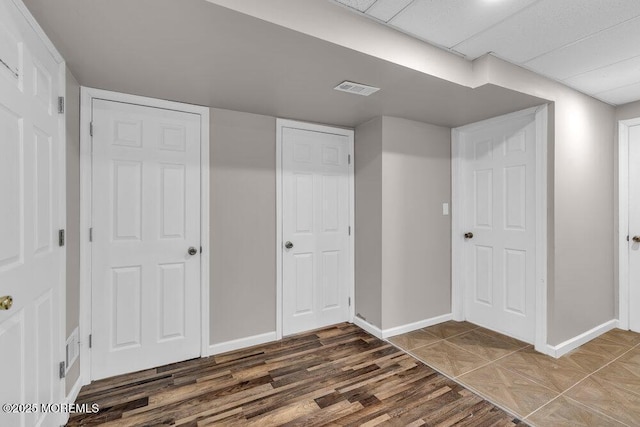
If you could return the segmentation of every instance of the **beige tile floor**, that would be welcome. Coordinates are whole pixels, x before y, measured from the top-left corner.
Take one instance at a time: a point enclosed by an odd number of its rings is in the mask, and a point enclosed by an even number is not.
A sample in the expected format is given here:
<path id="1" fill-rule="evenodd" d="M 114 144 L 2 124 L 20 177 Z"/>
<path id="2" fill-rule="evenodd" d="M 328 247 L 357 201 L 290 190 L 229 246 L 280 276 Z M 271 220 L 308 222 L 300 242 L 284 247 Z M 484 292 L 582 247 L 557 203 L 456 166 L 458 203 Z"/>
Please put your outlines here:
<path id="1" fill-rule="evenodd" d="M 558 359 L 538 353 L 528 344 L 467 322 L 451 321 L 390 338 L 390 342 L 495 404 L 516 415 L 528 424 L 539 427 L 582 426 L 640 426 L 640 334 L 616 329 L 608 332 Z"/>

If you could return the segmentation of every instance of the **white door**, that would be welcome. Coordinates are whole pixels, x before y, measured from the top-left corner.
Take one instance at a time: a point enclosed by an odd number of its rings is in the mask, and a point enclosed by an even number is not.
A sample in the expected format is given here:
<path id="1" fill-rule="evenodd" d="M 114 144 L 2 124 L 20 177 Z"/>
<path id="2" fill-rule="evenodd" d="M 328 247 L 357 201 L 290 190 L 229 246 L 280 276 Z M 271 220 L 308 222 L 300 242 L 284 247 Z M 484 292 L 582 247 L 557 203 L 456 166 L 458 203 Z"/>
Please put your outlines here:
<path id="1" fill-rule="evenodd" d="M 0 364 L 2 371 L 0 403 L 33 404 L 60 403 L 63 398 L 58 364 L 61 360 L 60 307 L 61 300 L 60 289 L 64 248 L 58 245 L 58 231 L 64 224 L 61 201 L 62 182 L 60 178 L 64 144 L 60 137 L 60 118 L 56 106 L 59 90 L 59 66 L 11 1 L 1 1 L 0 6 L 0 134 L 0 293 L 2 309 L 0 313 Z M 40 411 L 33 413 L 28 413 L 0 412 L 0 426 L 60 425 L 60 415 Z M 9 297 L 13 297 L 13 305 L 8 309 Z"/>
<path id="2" fill-rule="evenodd" d="M 630 329 L 640 333 L 640 125 L 635 125 L 628 128 L 629 134 L 628 144 L 629 148 L 629 160 L 628 164 L 629 178 L 629 273 L 630 297 Z"/>
<path id="3" fill-rule="evenodd" d="M 322 128 L 326 131 L 309 130 L 292 127 L 282 127 L 282 219 L 283 329 L 283 334 L 288 335 L 338 323 L 349 320 L 350 286 L 349 220 L 350 201 L 349 186 L 349 160 L 350 139 L 349 135 L 331 133 L 331 128 Z"/>
<path id="4" fill-rule="evenodd" d="M 536 226 L 535 209 L 535 113 L 524 117 L 511 118 L 474 131 L 462 133 L 463 155 L 462 172 L 464 205 L 463 210 L 464 233 L 471 233 L 464 241 L 465 311 L 467 320 L 533 344 L 535 337 L 535 230 Z"/>
<path id="5" fill-rule="evenodd" d="M 158 366 L 200 356 L 200 115 L 104 100 L 94 99 L 92 107 L 93 138 L 92 215 L 92 380 Z"/>

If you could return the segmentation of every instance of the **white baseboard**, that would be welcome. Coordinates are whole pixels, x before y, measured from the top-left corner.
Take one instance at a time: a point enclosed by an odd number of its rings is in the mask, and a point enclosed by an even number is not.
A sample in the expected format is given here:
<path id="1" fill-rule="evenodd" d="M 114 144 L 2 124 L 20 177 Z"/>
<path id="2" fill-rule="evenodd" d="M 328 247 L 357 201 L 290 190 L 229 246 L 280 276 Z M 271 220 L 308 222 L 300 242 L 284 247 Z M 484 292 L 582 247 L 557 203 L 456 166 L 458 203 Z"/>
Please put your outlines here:
<path id="1" fill-rule="evenodd" d="M 452 312 L 448 314 L 442 315 L 412 323 L 391 328 L 382 331 L 382 338 L 386 339 L 387 338 L 409 332 L 419 329 L 431 326 L 451 320 L 453 317 Z"/>
<path id="2" fill-rule="evenodd" d="M 277 340 L 277 336 L 276 331 L 252 336 L 215 344 L 209 345 L 209 354 L 212 355 L 224 353 L 257 345 L 275 341 Z"/>
<path id="3" fill-rule="evenodd" d="M 65 404 L 73 404 L 76 400 L 83 385 L 83 381 L 80 375 L 71 389 L 68 394 L 65 398 Z M 70 417 L 70 413 L 66 413 L 61 417 L 63 418 L 62 422 L 66 425 Z"/>
<path id="4" fill-rule="evenodd" d="M 354 324 L 366 331 L 372 335 L 380 339 L 382 339 L 383 335 L 381 329 L 367 322 L 361 318 L 356 316 L 353 321 Z"/>
<path id="5" fill-rule="evenodd" d="M 71 404 L 75 402 L 79 394 L 80 390 L 83 385 L 82 377 L 78 377 L 78 378 L 74 384 L 70 391 L 66 397 L 66 403 L 67 403 Z"/>
<path id="6" fill-rule="evenodd" d="M 560 357 L 575 349 L 593 339 L 615 328 L 617 328 L 619 323 L 617 319 L 613 319 L 595 327 L 594 328 L 555 346 L 548 345 L 548 354 L 556 358 Z"/>

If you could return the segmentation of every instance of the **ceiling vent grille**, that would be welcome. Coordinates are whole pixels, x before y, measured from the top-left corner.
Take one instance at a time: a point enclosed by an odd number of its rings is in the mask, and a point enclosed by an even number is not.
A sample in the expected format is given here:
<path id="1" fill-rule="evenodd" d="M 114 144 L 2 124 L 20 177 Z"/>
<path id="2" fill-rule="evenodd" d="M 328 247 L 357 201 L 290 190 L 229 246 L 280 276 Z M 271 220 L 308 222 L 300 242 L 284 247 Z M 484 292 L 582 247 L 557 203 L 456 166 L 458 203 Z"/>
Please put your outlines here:
<path id="1" fill-rule="evenodd" d="M 380 88 L 375 87 L 358 83 L 348 81 L 344 81 L 334 88 L 336 90 L 345 92 L 364 96 L 368 96 L 380 90 Z"/>

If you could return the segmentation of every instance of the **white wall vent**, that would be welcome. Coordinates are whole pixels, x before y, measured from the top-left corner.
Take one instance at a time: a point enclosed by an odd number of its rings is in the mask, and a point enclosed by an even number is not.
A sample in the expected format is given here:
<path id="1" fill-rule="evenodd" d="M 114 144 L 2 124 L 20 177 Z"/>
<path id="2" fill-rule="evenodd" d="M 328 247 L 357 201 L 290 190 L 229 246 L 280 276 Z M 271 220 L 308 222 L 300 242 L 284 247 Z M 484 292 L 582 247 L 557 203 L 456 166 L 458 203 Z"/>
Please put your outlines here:
<path id="1" fill-rule="evenodd" d="M 66 342 L 66 370 L 67 372 L 77 359 L 79 354 L 79 337 L 78 328 L 76 328 L 71 334 L 68 338 Z"/>
<path id="2" fill-rule="evenodd" d="M 364 96 L 368 96 L 380 90 L 380 88 L 375 87 L 358 83 L 348 81 L 344 81 L 334 88 L 336 90 L 345 92 Z"/>

